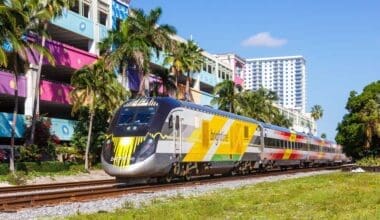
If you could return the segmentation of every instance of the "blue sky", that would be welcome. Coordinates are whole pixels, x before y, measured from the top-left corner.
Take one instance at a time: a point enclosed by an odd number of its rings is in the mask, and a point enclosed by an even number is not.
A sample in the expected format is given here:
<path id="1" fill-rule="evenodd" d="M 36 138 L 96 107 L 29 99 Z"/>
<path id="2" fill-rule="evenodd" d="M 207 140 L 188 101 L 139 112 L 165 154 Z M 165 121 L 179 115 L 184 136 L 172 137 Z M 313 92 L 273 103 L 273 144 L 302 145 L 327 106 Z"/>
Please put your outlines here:
<path id="1" fill-rule="evenodd" d="M 160 23 L 166 23 L 175 26 L 180 36 L 188 39 L 192 35 L 202 48 L 211 53 L 220 53 L 233 52 L 244 58 L 275 56 L 303 55 L 307 62 L 308 81 L 307 79 L 308 110 L 315 104 L 320 104 L 324 109 L 324 116 L 318 123 L 318 133 L 326 133 L 329 139 L 335 138 L 337 124 L 346 112 L 345 105 L 350 91 L 355 90 L 361 92 L 364 86 L 376 80 L 380 80 L 380 1 L 359 1 L 347 0 L 341 1 L 313 0 L 267 0 L 263 1 L 253 0 L 228 1 L 224 0 L 194 0 L 190 1 L 156 0 L 131 0 L 131 6 L 141 8 L 147 11 L 155 7 L 160 6 L 164 12 Z M 253 45 L 244 45 L 242 42 L 260 33 L 259 42 Z"/>

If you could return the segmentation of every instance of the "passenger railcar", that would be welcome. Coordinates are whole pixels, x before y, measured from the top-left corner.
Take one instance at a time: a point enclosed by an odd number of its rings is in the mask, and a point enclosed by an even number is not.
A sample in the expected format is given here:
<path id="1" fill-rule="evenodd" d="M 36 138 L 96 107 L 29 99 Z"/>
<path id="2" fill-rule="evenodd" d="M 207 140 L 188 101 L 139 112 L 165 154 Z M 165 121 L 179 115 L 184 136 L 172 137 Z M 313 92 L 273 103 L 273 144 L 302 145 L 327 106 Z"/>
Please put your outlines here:
<path id="1" fill-rule="evenodd" d="M 127 101 L 116 113 L 110 125 L 108 137 L 103 147 L 101 158 L 104 170 L 110 175 L 120 178 L 162 178 L 167 181 L 174 177 L 183 177 L 188 179 L 193 175 L 239 173 L 244 174 L 259 168 L 263 169 L 274 166 L 284 167 L 293 166 L 308 166 L 312 164 L 343 162 L 345 158 L 336 144 L 300 133 L 296 133 L 284 128 L 263 123 L 249 118 L 203 106 L 166 97 L 158 98 L 141 98 Z"/>

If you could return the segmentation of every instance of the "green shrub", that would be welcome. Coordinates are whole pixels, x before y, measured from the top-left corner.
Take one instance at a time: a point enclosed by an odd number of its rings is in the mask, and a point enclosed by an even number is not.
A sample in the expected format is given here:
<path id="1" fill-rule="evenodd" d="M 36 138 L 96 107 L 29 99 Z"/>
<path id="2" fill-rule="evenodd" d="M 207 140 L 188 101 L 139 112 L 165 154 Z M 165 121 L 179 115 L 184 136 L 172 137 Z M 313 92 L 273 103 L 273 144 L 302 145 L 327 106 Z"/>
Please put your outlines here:
<path id="1" fill-rule="evenodd" d="M 23 161 L 41 161 L 42 155 L 40 151 L 40 147 L 39 147 L 36 145 L 26 145 L 28 146 L 23 146 L 19 148 L 20 156 L 20 160 Z"/>
<path id="2" fill-rule="evenodd" d="M 3 163 L 1 164 L 0 165 L 0 175 L 7 175 L 9 171 L 9 164 L 7 163 Z"/>
<path id="3" fill-rule="evenodd" d="M 380 157 L 376 157 L 370 156 L 371 157 L 367 157 L 363 158 L 355 163 L 357 163 L 357 165 L 362 166 L 380 166 Z"/>
<path id="4" fill-rule="evenodd" d="M 27 177 L 25 172 L 23 171 L 17 171 L 14 173 L 10 173 L 7 175 L 7 179 L 8 183 L 12 184 L 13 185 L 25 185 L 27 182 Z"/>

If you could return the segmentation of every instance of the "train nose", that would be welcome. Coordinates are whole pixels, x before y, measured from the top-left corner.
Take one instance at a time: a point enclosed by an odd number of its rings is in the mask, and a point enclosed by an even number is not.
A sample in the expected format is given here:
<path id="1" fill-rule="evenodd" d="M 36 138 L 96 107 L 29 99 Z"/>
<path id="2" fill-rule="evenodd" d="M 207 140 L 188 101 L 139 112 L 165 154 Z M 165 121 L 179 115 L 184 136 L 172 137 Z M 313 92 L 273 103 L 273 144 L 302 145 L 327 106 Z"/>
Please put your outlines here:
<path id="1" fill-rule="evenodd" d="M 172 160 L 169 155 L 159 154 L 153 154 L 144 160 L 124 167 L 116 166 L 105 161 L 102 154 L 102 158 L 101 156 L 103 168 L 106 173 L 112 176 L 121 177 L 127 177 L 131 178 L 140 177 L 155 177 L 162 176 L 169 172 L 171 166 Z"/>

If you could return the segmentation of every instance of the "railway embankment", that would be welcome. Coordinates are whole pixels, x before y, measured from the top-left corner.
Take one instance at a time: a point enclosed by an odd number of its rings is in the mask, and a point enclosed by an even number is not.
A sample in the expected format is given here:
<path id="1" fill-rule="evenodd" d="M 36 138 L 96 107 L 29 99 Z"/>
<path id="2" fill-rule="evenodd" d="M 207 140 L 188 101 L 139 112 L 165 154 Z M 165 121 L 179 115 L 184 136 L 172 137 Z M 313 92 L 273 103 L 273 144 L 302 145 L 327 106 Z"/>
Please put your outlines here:
<path id="1" fill-rule="evenodd" d="M 275 210 L 273 215 L 267 215 L 266 208 L 274 208 L 278 204 L 282 211 L 287 208 L 296 212 L 296 216 L 300 217 L 301 210 L 312 207 L 312 211 L 305 214 L 322 213 L 315 216 L 322 217 L 332 217 L 332 213 L 323 214 L 323 210 L 328 210 L 332 205 L 341 215 L 343 210 L 338 210 L 336 202 L 345 201 L 343 205 L 347 204 L 349 208 L 355 207 L 349 202 L 358 203 L 358 199 L 354 195 L 358 194 L 366 206 L 379 208 L 379 204 L 373 196 L 379 191 L 373 181 L 378 184 L 380 176 L 366 173 L 345 173 L 334 170 L 317 170 L 319 171 L 286 173 L 278 175 L 266 175 L 249 178 L 242 177 L 231 180 L 206 183 L 195 183 L 190 186 L 169 187 L 161 190 L 144 190 L 115 197 L 109 197 L 83 202 L 73 202 L 51 206 L 29 208 L 20 210 L 15 213 L 0 213 L 0 218 L 22 219 L 59 216 L 74 216 L 70 218 L 100 219 L 121 216 L 128 218 L 149 218 L 162 219 L 167 217 L 168 213 L 175 218 L 204 218 L 208 217 L 219 218 L 234 217 L 231 215 L 236 213 L 236 217 L 278 217 L 279 211 Z M 355 212 L 349 217 L 367 216 L 373 212 L 367 212 L 365 208 L 363 213 Z M 374 193 L 368 195 L 369 201 L 361 195 L 366 195 L 368 190 Z M 85 213 L 97 213 L 89 216 Z M 350 196 L 344 195 L 346 190 Z M 291 215 L 285 212 L 285 217 Z M 206 214 L 210 208 L 210 215 Z M 365 207 L 359 204 L 358 208 Z M 348 209 L 346 211 L 353 211 Z"/>

